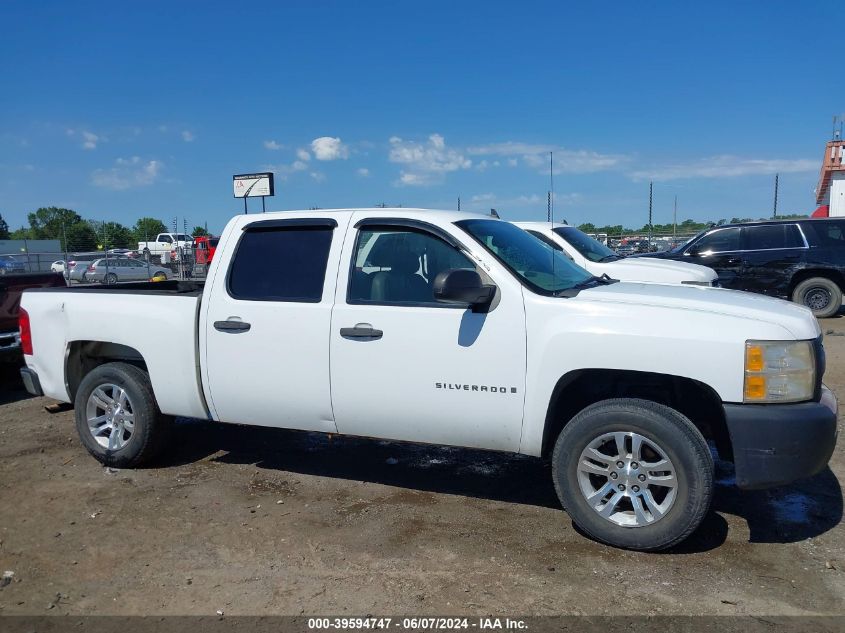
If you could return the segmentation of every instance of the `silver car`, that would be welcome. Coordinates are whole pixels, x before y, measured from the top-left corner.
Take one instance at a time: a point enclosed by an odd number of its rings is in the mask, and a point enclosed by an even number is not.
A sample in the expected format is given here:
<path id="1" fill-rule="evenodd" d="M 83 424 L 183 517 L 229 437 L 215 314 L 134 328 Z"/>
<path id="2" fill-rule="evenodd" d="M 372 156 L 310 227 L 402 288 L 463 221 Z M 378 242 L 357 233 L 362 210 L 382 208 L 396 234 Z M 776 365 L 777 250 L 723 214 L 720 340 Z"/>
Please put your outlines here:
<path id="1" fill-rule="evenodd" d="M 171 279 L 173 275 L 172 271 L 167 268 L 127 258 L 99 259 L 93 262 L 87 267 L 83 279 L 87 281 L 93 281 L 111 284 L 126 281 L 142 281 Z"/>

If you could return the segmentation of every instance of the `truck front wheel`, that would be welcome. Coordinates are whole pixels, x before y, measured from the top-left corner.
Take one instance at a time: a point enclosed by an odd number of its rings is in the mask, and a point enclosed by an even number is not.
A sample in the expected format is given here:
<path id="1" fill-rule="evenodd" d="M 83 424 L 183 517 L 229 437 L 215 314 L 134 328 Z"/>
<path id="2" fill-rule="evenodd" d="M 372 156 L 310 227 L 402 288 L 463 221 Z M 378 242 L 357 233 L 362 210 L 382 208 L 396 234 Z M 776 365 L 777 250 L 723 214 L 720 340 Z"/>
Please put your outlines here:
<path id="1" fill-rule="evenodd" d="M 598 402 L 584 409 L 567 423 L 557 440 L 553 455 L 553 480 L 560 500 L 574 522 L 586 535 L 616 547 L 647 551 L 666 549 L 686 539 L 700 524 L 709 508 L 713 492 L 713 460 L 706 441 L 698 430 L 686 417 L 666 406 L 640 399 L 614 399 Z"/>
<path id="2" fill-rule="evenodd" d="M 120 468 L 129 468 L 141 465 L 155 458 L 166 445 L 172 423 L 171 419 L 161 414 L 156 403 L 148 376 L 142 369 L 126 363 L 114 362 L 98 366 L 86 375 L 80 385 L 75 398 L 75 420 L 80 439 L 90 454 L 104 465 Z"/>

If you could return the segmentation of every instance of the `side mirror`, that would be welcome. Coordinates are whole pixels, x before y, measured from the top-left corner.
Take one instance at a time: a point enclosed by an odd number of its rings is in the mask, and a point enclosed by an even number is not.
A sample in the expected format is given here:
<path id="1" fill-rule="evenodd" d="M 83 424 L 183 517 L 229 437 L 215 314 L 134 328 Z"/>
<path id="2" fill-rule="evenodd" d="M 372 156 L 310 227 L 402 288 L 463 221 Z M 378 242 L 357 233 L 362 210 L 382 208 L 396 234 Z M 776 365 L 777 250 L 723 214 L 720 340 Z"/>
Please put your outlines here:
<path id="1" fill-rule="evenodd" d="M 700 255 L 700 250 L 698 247 L 694 246 L 688 249 L 685 253 L 685 255 L 692 256 L 696 256 Z"/>
<path id="2" fill-rule="evenodd" d="M 480 276 L 475 270 L 463 269 L 449 269 L 438 274 L 435 278 L 433 286 L 434 298 L 439 301 L 453 303 L 466 303 L 474 307 L 488 305 L 494 297 L 496 287 L 492 285 L 484 285 Z"/>

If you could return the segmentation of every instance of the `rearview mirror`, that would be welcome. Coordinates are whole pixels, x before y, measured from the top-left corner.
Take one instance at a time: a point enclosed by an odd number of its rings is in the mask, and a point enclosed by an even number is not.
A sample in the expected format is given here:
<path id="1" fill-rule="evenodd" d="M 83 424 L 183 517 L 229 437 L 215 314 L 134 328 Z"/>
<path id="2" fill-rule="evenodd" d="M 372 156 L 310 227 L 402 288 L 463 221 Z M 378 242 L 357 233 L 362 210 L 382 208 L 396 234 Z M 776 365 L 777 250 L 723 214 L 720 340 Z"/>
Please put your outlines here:
<path id="1" fill-rule="evenodd" d="M 476 271 L 467 269 L 449 269 L 438 274 L 435 278 L 433 286 L 434 297 L 439 301 L 451 303 L 465 303 L 474 307 L 487 305 L 493 300 L 496 286 L 483 284 L 481 277 Z"/>

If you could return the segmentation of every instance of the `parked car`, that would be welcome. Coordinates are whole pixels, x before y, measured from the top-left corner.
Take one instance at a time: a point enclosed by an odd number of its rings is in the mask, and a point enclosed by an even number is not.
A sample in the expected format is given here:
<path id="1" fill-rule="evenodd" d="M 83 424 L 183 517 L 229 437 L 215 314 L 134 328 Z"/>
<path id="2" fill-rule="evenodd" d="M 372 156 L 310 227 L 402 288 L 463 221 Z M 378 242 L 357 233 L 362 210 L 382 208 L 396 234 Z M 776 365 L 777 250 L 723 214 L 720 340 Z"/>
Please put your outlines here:
<path id="1" fill-rule="evenodd" d="M 74 260 L 68 260 L 66 265 L 67 271 L 66 278 L 71 281 L 75 281 L 80 282 L 84 281 L 84 276 L 86 271 L 92 260 L 72 259 Z"/>
<path id="2" fill-rule="evenodd" d="M 715 269 L 722 287 L 753 292 L 791 300 L 809 307 L 817 317 L 828 317 L 837 313 L 841 307 L 845 285 L 845 219 L 818 219 L 782 220 L 718 226 L 705 230 L 684 244 L 670 251 L 643 256 L 653 258 L 668 259 L 705 265 Z"/>
<path id="3" fill-rule="evenodd" d="M 99 259 L 88 265 L 82 279 L 91 282 L 99 282 L 107 284 L 113 284 L 126 281 L 135 281 L 164 280 L 172 278 L 173 274 L 171 269 L 124 257 L 120 258 Z"/>
<path id="4" fill-rule="evenodd" d="M 0 255 L 0 275 L 3 275 L 17 273 L 22 273 L 26 272 L 26 266 L 24 262 L 15 258 L 13 255 Z"/>
<path id="5" fill-rule="evenodd" d="M 65 269 L 65 260 L 57 260 L 52 263 L 50 268 L 51 272 L 58 273 L 64 273 Z"/>
<path id="6" fill-rule="evenodd" d="M 52 273 L 9 273 L 0 280 L 0 362 L 20 362 L 22 358 L 20 346 L 21 339 L 18 327 L 19 308 L 22 291 L 32 288 L 65 287 L 63 276 Z"/>
<path id="7" fill-rule="evenodd" d="M 24 294 L 19 325 L 27 366 L 20 372 L 29 392 L 74 404 L 76 425 L 82 444 L 102 464 L 123 468 L 144 464 L 166 447 L 174 415 L 214 421 L 514 452 L 551 458 L 551 475 L 563 506 L 582 531 L 608 544 L 655 551 L 681 542 L 697 528 L 708 511 L 715 484 L 711 440 L 722 458 L 732 460 L 740 488 L 779 486 L 821 471 L 833 452 L 837 431 L 837 402 L 823 383 L 824 349 L 818 322 L 806 308 L 773 299 L 707 287 L 633 284 L 598 278 L 512 224 L 488 216 L 457 212 L 397 208 L 308 211 L 235 216 L 228 224 L 215 257 L 216 273 L 206 285 L 176 281 L 115 288 L 77 288 Z"/>
<path id="8" fill-rule="evenodd" d="M 639 258 L 623 258 L 605 245 L 574 227 L 564 224 L 554 224 L 546 222 L 515 222 L 514 224 L 527 231 L 557 250 L 562 251 L 577 264 L 596 276 L 607 275 L 612 278 L 627 281 L 662 283 L 677 283 L 693 285 L 711 286 L 716 283 L 717 275 L 712 269 L 701 266 L 678 262 L 647 260 Z"/>

